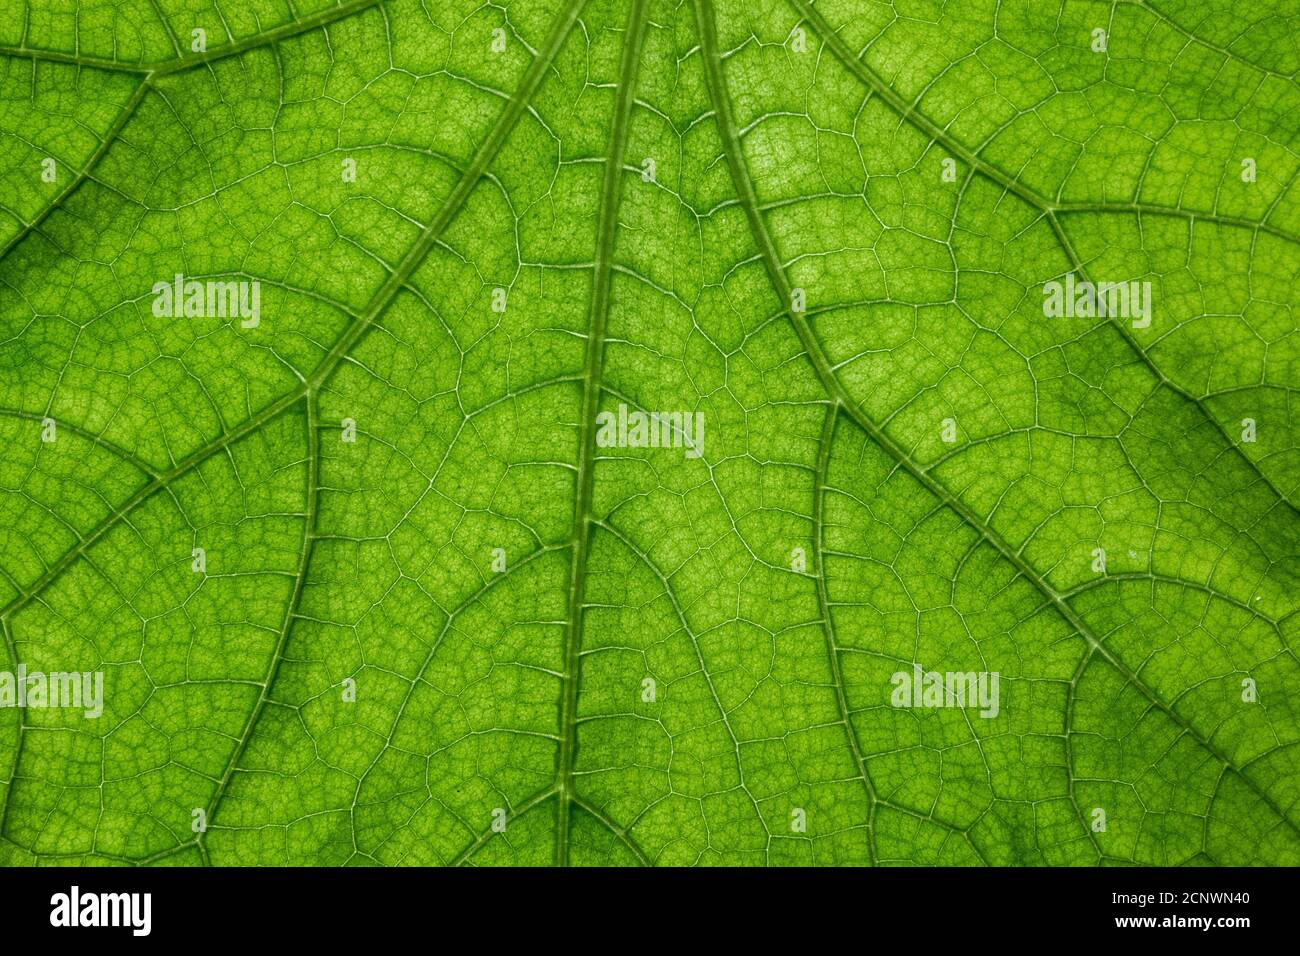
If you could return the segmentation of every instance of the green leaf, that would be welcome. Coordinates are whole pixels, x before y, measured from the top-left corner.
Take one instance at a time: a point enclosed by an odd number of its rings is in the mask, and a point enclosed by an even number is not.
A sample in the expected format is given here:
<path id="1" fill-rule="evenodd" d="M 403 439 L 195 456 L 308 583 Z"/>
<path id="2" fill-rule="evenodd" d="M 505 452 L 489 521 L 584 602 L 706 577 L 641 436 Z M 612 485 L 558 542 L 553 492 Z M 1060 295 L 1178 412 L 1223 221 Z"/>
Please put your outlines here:
<path id="1" fill-rule="evenodd" d="M 102 715 L 87 706 L 0 706 L 0 862 L 221 864 L 1300 864 L 1300 420 L 1293 409 L 1300 380 L 1300 66 L 1291 4 L 1213 1 L 908 3 L 597 0 L 548 5 L 366 0 L 195 5 L 132 0 L 108 7 L 0 1 L 0 612 L 9 674 L 103 674 Z M 1050 288 L 1069 283 L 1135 283 L 1128 305 L 1050 315 Z M 186 280 L 260 296 L 185 308 Z M 634 425 L 651 412 L 672 424 L 642 448 Z"/>

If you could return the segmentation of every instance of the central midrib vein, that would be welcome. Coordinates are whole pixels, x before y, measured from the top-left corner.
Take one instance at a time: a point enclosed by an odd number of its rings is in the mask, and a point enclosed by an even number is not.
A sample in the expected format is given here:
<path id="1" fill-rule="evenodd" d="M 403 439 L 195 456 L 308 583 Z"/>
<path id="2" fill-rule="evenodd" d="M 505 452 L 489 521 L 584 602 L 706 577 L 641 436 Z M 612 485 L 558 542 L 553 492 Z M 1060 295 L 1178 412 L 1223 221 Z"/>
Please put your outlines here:
<path id="1" fill-rule="evenodd" d="M 587 562 L 590 542 L 595 452 L 595 419 L 600 396 L 612 272 L 611 267 L 621 193 L 624 155 L 646 22 L 647 0 L 633 0 L 621 57 L 617 100 L 604 171 L 585 364 L 585 381 L 579 430 L 580 438 L 576 497 L 573 524 L 568 631 L 566 635 L 564 672 L 560 711 L 561 739 L 556 785 L 559 803 L 555 848 L 555 863 L 560 866 L 568 865 L 570 816 L 574 798 L 573 774 L 576 745 L 576 719 Z"/>

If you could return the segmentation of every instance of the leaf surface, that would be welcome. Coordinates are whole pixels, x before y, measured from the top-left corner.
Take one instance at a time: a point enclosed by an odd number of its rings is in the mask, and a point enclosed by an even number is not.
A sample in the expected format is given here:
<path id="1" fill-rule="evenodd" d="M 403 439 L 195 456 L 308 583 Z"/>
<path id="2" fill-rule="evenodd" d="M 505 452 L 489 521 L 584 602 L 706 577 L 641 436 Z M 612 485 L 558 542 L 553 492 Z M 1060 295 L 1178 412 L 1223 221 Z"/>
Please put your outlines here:
<path id="1" fill-rule="evenodd" d="M 191 5 L 140 0 L 102 9 L 7 0 L 0 4 L 0 614 L 9 670 L 104 673 L 103 716 L 62 708 L 0 708 L 0 862 L 208 864 L 594 864 L 1293 865 L 1300 861 L 1300 671 L 1295 654 L 1300 567 L 1297 282 L 1300 278 L 1300 24 L 1288 4 L 1207 2 L 889 4 L 859 0 L 428 4 L 405 0 Z M 1044 316 L 1044 286 L 1070 273 L 1079 281 L 1151 283 L 1152 318 Z M 260 318 L 157 315 L 155 285 L 177 276 L 260 284 Z M 923 671 L 999 675 L 997 708 L 898 706 L 894 675 Z M 675 447 L 608 447 L 598 422 L 631 411 L 703 415 L 700 455 Z"/>

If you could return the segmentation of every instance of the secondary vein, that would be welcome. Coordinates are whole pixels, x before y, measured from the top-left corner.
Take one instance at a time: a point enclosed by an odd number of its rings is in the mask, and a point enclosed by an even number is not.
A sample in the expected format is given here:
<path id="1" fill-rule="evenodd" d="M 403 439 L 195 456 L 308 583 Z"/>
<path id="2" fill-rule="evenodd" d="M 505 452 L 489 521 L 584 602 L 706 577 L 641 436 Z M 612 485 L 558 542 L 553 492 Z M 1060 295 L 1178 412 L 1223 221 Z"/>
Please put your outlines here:
<path id="1" fill-rule="evenodd" d="M 565 666 L 560 709 L 561 742 L 557 771 L 559 807 L 555 847 L 555 863 L 561 866 L 568 864 L 570 816 L 574 795 L 573 775 L 575 755 L 578 678 L 583 631 L 586 572 L 590 541 L 596 430 L 595 420 L 600 397 L 612 273 L 611 267 L 621 193 L 624 156 L 646 22 L 647 0 L 633 0 L 623 45 L 615 113 L 605 165 L 598 227 L 594 285 L 590 308 L 585 367 L 585 383 L 579 431 L 580 435 L 578 474 L 573 527 L 569 606 L 569 624 L 565 645 Z"/>

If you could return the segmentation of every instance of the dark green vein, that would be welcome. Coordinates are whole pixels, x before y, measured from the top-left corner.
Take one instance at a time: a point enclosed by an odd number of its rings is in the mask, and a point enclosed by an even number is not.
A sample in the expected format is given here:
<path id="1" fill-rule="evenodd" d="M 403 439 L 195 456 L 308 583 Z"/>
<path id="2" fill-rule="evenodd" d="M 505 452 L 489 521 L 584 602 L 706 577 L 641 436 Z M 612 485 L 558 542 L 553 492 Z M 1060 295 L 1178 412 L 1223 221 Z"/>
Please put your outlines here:
<path id="1" fill-rule="evenodd" d="M 1295 514 L 1300 515 L 1300 511 L 1273 483 L 1257 462 L 1252 460 L 1230 436 L 1223 424 L 1205 405 L 1203 401 L 1171 380 L 1140 345 L 1126 321 L 1122 319 L 1112 323 L 1131 350 L 1135 353 L 1158 382 L 1195 407 L 1208 422 L 1212 424 L 1229 450 L 1234 453 L 1277 499 Z M 1055 211 L 1047 211 L 1046 215 L 1054 235 L 1082 280 L 1091 281 L 1086 267 L 1075 251 Z"/>
<path id="2" fill-rule="evenodd" d="M 517 806 L 508 808 L 508 819 L 522 816 L 534 807 L 558 793 L 553 785 L 544 788 L 522 802 Z M 469 846 L 451 861 L 449 865 L 454 867 L 463 865 L 494 836 L 494 831 L 489 827 L 481 832 Z"/>
<path id="3" fill-rule="evenodd" d="M 1048 202 L 1044 200 L 1035 204 L 1038 208 L 1058 214 L 1088 213 L 1095 214 L 1123 214 L 1184 219 L 1191 224 L 1204 223 L 1241 229 L 1245 231 L 1264 233 L 1286 241 L 1300 245 L 1300 236 L 1264 222 L 1257 222 L 1239 217 L 1140 202 Z M 1287 191 L 1284 187 L 1279 194 L 1284 196 Z"/>
<path id="4" fill-rule="evenodd" d="M 1180 714 L 1162 700 L 1098 638 L 1072 607 L 1043 580 L 1024 558 L 950 490 L 912 460 L 909 455 L 859 408 L 835 374 L 810 325 L 799 315 L 790 311 L 791 287 L 761 213 L 743 155 L 723 73 L 711 0 L 695 0 L 706 79 L 729 169 L 768 275 L 824 388 L 862 430 L 906 472 L 954 512 L 1030 582 L 1085 641 L 1168 718 L 1241 779 L 1253 793 L 1298 835 L 1300 828 L 1272 798 Z"/>
<path id="5" fill-rule="evenodd" d="M 73 562 L 136 507 L 155 492 L 259 428 L 305 396 L 322 387 L 339 364 L 401 290 L 462 207 L 525 110 L 577 20 L 586 0 L 576 0 L 557 18 L 542 49 L 532 63 L 520 85 L 436 217 L 370 303 L 303 383 L 233 430 L 195 452 L 167 472 L 142 487 L 68 551 L 27 590 L 0 611 L 0 620 L 8 620 L 58 578 Z M 7 816 L 9 792 L 0 815 L 0 836 Z"/>
<path id="6" fill-rule="evenodd" d="M 633 0 L 623 45 L 614 118 L 604 170 L 597 238 L 594 283 L 588 326 L 576 496 L 573 526 L 569 605 L 569 627 L 566 635 L 564 680 L 560 708 L 561 744 L 557 768 L 559 804 L 554 860 L 560 867 L 568 864 L 570 811 L 574 796 L 573 772 L 575 760 L 578 677 L 583 630 L 586 574 L 591 532 L 591 510 L 596 442 L 595 420 L 600 400 L 605 341 L 612 278 L 611 269 L 623 175 L 623 162 L 646 23 L 647 0 Z"/>
<path id="7" fill-rule="evenodd" d="M 4 783 L 3 803 L 0 807 L 0 840 L 4 839 L 3 835 L 10 803 L 10 796 L 17 777 L 23 731 L 24 716 L 21 710 L 15 709 L 14 715 L 18 722 L 18 732 L 8 778 Z M 2 635 L 5 652 L 14 670 L 18 667 L 19 659 L 15 643 L 7 620 L 0 616 L 0 635 Z"/>
<path id="8" fill-rule="evenodd" d="M 411 681 L 391 722 L 385 746 L 391 746 L 393 738 L 419 683 L 427 672 L 447 635 L 453 628 L 458 617 L 480 601 L 497 587 L 512 579 L 521 570 L 548 554 L 567 549 L 567 544 L 543 546 L 512 562 L 505 572 L 491 575 L 483 584 L 449 612 L 437 635 L 430 644 L 423 660 Z M 368 767 L 358 775 L 356 789 L 354 793 L 354 808 L 362 787 L 383 755 L 385 749 L 379 749 Z"/>
<path id="9" fill-rule="evenodd" d="M 159 63 L 151 67 L 153 77 L 171 75 L 197 66 L 240 54 L 259 47 L 273 45 L 336 22 L 379 5 L 388 0 L 352 0 L 294 22 L 201 53 L 184 56 L 176 60 Z"/>
<path id="10" fill-rule="evenodd" d="M 823 552 L 825 525 L 825 494 L 829 470 L 830 455 L 839 408 L 835 403 L 827 408 L 814 477 L 813 526 L 813 551 L 814 573 L 819 611 L 823 621 L 822 629 L 831 670 L 839 718 L 844 725 L 847 738 L 868 798 L 867 845 L 870 863 L 874 866 L 878 859 L 874 830 L 877 801 L 877 795 L 866 764 L 856 729 L 852 723 L 838 646 L 836 641 L 825 569 L 825 557 Z"/>
<path id="11" fill-rule="evenodd" d="M 647 867 L 653 866 L 652 862 L 644 851 L 626 830 L 589 802 L 575 796 L 573 802 L 611 832 L 636 858 L 640 865 Z"/>
<path id="12" fill-rule="evenodd" d="M 1246 228 L 1267 232 L 1292 242 L 1300 243 L 1300 237 L 1275 226 L 1172 207 L 1139 203 L 1063 203 L 1050 199 L 984 159 L 976 152 L 954 138 L 948 131 L 921 112 L 917 102 L 908 103 L 884 78 L 853 52 L 815 6 L 807 0 L 789 0 L 797 12 L 813 26 L 845 67 L 886 102 L 904 120 L 913 124 L 935 142 L 981 174 L 1041 211 L 1141 212 L 1241 225 Z"/>
<path id="13" fill-rule="evenodd" d="M 182 56 L 181 42 L 171 22 L 159 5 L 159 0 L 148 0 L 149 4 L 153 11 L 158 21 L 167 35 L 177 56 Z M 79 34 L 73 38 L 79 47 Z"/>
<path id="14" fill-rule="evenodd" d="M 862 82 L 877 94 L 907 121 L 912 123 L 934 141 L 990 180 L 1022 199 L 1046 218 L 1071 266 L 1083 276 L 1087 273 L 1058 219 L 1058 211 L 1104 211 L 1094 204 L 1079 206 L 1056 204 L 985 161 L 921 112 L 914 103 L 908 104 L 884 79 L 853 53 L 821 14 L 806 0 L 789 0 L 798 12 L 812 24 L 841 62 Z M 1130 347 L 1157 377 L 1158 381 L 1192 404 L 1214 426 L 1228 446 L 1267 486 L 1281 500 L 1300 513 L 1232 439 L 1221 422 L 1206 406 L 1202 400 L 1174 383 L 1160 371 L 1134 337 L 1124 320 L 1113 323 Z M 1250 224 L 1248 228 L 1270 233 L 1300 243 L 1300 238 L 1263 224 Z M 1109 211 L 1143 212 L 1141 205 L 1123 205 Z M 1176 210 L 1157 208 L 1144 211 L 1161 215 L 1180 215 Z M 1187 218 L 1212 220 L 1216 218 L 1183 213 Z"/>
<path id="15" fill-rule="evenodd" d="M 307 460 L 306 510 L 299 563 L 296 571 L 292 595 L 285 612 L 274 649 L 255 705 L 247 720 L 206 809 L 206 829 L 197 836 L 196 843 L 204 863 L 211 863 L 204 839 L 215 822 L 216 814 L 234 773 L 247 748 L 259 719 L 265 707 L 281 664 L 305 586 L 316 537 L 321 483 L 321 467 L 318 410 L 318 395 L 309 395 L 306 400 Z"/>
<path id="16" fill-rule="evenodd" d="M 520 87 L 438 214 L 364 310 L 302 383 L 269 405 L 261 412 L 189 456 L 172 468 L 144 486 L 67 553 L 21 596 L 0 611 L 0 617 L 9 617 L 42 590 L 78 556 L 137 505 L 155 491 L 186 473 L 213 455 L 256 430 L 304 396 L 323 385 L 350 351 L 404 286 L 460 209 L 522 113 L 585 1 L 581 0 L 556 26 L 548 43 L 531 67 Z"/>
<path id="17" fill-rule="evenodd" d="M 57 431 L 71 433 L 107 451 L 115 457 L 152 478 L 160 478 L 160 473 L 150 464 L 123 447 L 89 430 L 72 423 L 56 419 Z M 48 412 L 44 414 L 20 411 L 14 409 L 0 408 L 0 417 L 10 417 L 35 422 L 41 422 L 47 417 L 53 417 Z"/>
<path id="18" fill-rule="evenodd" d="M 257 430 L 302 398 L 305 390 L 300 387 L 268 406 L 259 413 L 206 446 L 196 451 L 167 471 L 160 474 L 145 484 L 80 540 L 23 592 L 0 611 L 0 619 L 10 619 L 44 590 L 93 544 L 102 538 L 128 514 L 154 493 Z"/>
<path id="19" fill-rule="evenodd" d="M 17 613 L 54 581 L 90 547 L 104 536 L 133 510 L 155 492 L 258 429 L 301 398 L 301 394 L 294 394 L 273 404 L 238 428 L 226 433 L 222 438 L 185 459 L 170 471 L 148 482 L 67 552 L 32 585 L 0 611 L 0 623 L 4 629 L 15 665 L 19 662 L 16 645 L 11 636 L 9 623 Z M 20 721 L 18 737 L 14 748 L 13 773 L 15 777 L 23 753 L 26 725 Z M 4 806 L 0 811 L 0 838 L 4 836 L 12 792 L 6 790 Z"/>
<path id="20" fill-rule="evenodd" d="M 236 55 L 258 47 L 272 45 L 336 22 L 379 5 L 389 0 L 351 0 L 312 15 L 248 37 L 210 49 L 203 53 L 183 55 L 167 60 L 136 64 L 122 61 L 84 56 L 74 53 L 36 48 L 0 46 L 0 56 L 53 62 L 118 72 L 159 76 L 172 75 L 194 67 Z M 165 17 L 160 18 L 176 46 L 177 41 Z"/>
<path id="21" fill-rule="evenodd" d="M 687 636 L 695 653 L 696 662 L 718 712 L 719 718 L 732 743 L 738 780 L 741 788 L 754 808 L 756 818 L 762 825 L 763 815 L 760 806 L 746 785 L 744 777 L 744 767 L 740 750 L 740 740 L 731 724 L 729 713 L 722 701 L 713 678 L 709 671 L 699 640 L 690 625 L 683 607 L 677 598 L 674 586 L 665 571 L 635 542 L 612 522 L 613 514 L 610 520 L 594 520 L 593 524 L 612 536 L 640 561 L 645 568 L 658 579 L 680 625 L 681 632 Z"/>
<path id="22" fill-rule="evenodd" d="M 121 61 L 93 57 L 59 51 L 20 47 L 0 46 L 0 56 L 40 62 L 50 62 L 97 70 L 143 76 L 151 72 L 154 67 L 144 64 L 133 64 Z"/>
<path id="23" fill-rule="evenodd" d="M 1068 795 L 1082 829 L 1090 841 L 1098 857 L 1099 864 L 1105 855 L 1078 799 L 1074 772 L 1073 741 L 1074 710 L 1076 706 L 1078 685 L 1091 661 L 1094 652 L 1090 649 L 1087 653 L 1083 654 L 1069 683 L 1066 695 L 1066 705 L 1063 717 L 1063 741 Z"/>
<path id="24" fill-rule="evenodd" d="M 46 221 L 53 211 L 61 206 L 64 200 L 86 181 L 135 113 L 151 85 L 145 79 L 134 90 L 111 127 L 106 132 L 101 142 L 78 174 L 34 218 L 10 238 L 0 250 L 0 262 L 4 261 L 10 252 Z"/>
<path id="25" fill-rule="evenodd" d="M 12 237 L 0 251 L 0 262 L 4 261 L 9 252 L 43 223 L 53 211 L 87 179 L 134 115 L 146 92 L 152 88 L 156 78 L 175 74 L 199 65 L 239 54 L 261 46 L 274 44 L 314 30 L 375 6 L 388 0 L 355 0 L 304 19 L 211 51 L 136 70 L 101 62 L 82 61 L 76 57 L 42 51 L 28 51 L 0 48 L 0 55 L 19 56 L 26 55 L 39 59 L 73 63 L 88 67 L 143 74 L 143 78 L 95 151 L 75 179 L 44 208 L 39 215 Z"/>

